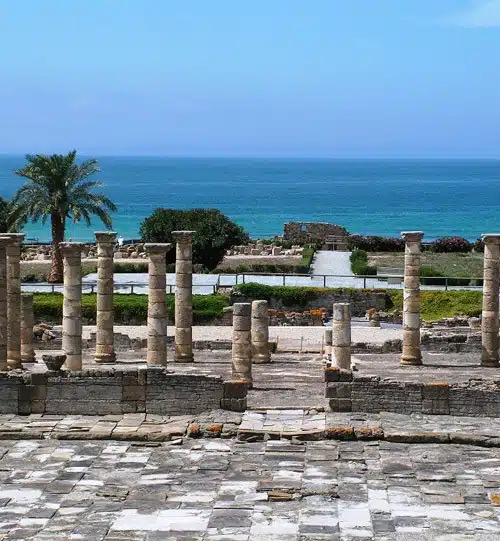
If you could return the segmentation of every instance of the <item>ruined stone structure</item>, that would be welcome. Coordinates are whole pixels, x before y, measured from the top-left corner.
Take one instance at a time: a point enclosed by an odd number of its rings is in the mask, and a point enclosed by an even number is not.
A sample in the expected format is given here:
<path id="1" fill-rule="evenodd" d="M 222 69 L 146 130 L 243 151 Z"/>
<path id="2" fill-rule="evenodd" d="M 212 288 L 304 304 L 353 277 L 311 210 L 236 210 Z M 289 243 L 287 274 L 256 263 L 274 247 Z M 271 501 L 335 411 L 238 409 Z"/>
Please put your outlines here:
<path id="1" fill-rule="evenodd" d="M 481 364 L 484 366 L 495 367 L 499 365 L 499 298 L 500 276 L 500 235 L 485 234 L 482 237 L 484 241 L 484 271 L 483 294 L 482 317 L 481 332 L 482 330 L 482 343 Z"/>
<path id="2" fill-rule="evenodd" d="M 192 239 L 193 231 L 175 231 L 171 233 L 176 241 L 176 262 L 175 315 L 175 347 L 174 360 L 177 362 L 193 362 L 192 326 L 193 322 L 192 293 Z"/>
<path id="3" fill-rule="evenodd" d="M 0 239 L 0 371 L 4 371 L 7 370 L 7 290 L 7 247 L 10 242 L 10 238 L 1 236 Z"/>
<path id="4" fill-rule="evenodd" d="M 251 303 L 236 303 L 232 307 L 233 319 L 232 356 L 232 380 L 237 381 L 243 381 L 247 383 L 248 387 L 252 387 L 252 360 L 251 337 Z"/>
<path id="5" fill-rule="evenodd" d="M 351 370 L 351 329 L 350 306 L 348 303 L 337 303 L 333 305 L 332 330 L 332 344 L 331 348 L 332 354 L 332 363 L 341 370 Z"/>
<path id="6" fill-rule="evenodd" d="M 22 293 L 21 300 L 21 355 L 22 363 L 33 363 L 36 361 L 33 343 L 34 312 L 33 309 L 33 295 L 28 293 Z"/>
<path id="7" fill-rule="evenodd" d="M 401 235 L 405 241 L 404 291 L 403 316 L 403 349 L 402 353 L 401 364 L 412 365 L 422 365 L 422 359 L 420 345 L 420 311 L 421 307 L 420 296 L 420 271 L 421 249 L 421 240 L 423 236 L 423 232 L 402 232 Z"/>
<path id="8" fill-rule="evenodd" d="M 20 272 L 21 244 L 25 238 L 25 234 L 13 233 L 7 233 L 4 235 L 12 240 L 7 247 L 7 287 L 8 291 L 7 300 L 7 317 L 8 321 L 7 344 L 7 362 L 9 367 L 13 369 L 22 368 L 21 351 L 21 291 Z"/>
<path id="9" fill-rule="evenodd" d="M 148 342 L 147 357 L 147 364 L 153 366 L 166 366 L 167 362 L 167 323 L 166 288 L 166 253 L 171 249 L 171 244 L 163 243 L 164 244 L 146 243 L 145 247 L 149 260 L 148 326 L 147 333 Z"/>
<path id="10" fill-rule="evenodd" d="M 73 242 L 61 243 L 61 247 L 64 259 L 64 287 L 63 310 L 63 327 L 62 346 L 66 356 L 66 362 L 64 366 L 69 370 L 77 371 L 82 369 L 82 286 L 81 243 Z"/>
<path id="11" fill-rule="evenodd" d="M 252 302 L 251 327 L 252 355 L 254 363 L 271 363 L 271 355 L 269 345 L 269 327 L 268 304 L 266 300 L 257 300 Z"/>
<path id="12" fill-rule="evenodd" d="M 307 222 L 289 222 L 284 225 L 284 230 L 283 239 L 298 244 L 304 244 L 314 242 L 322 245 L 322 249 L 329 250 L 347 251 L 348 247 L 347 243 L 348 237 L 348 232 L 344 227 L 334 224 L 329 223 Z"/>
<path id="13" fill-rule="evenodd" d="M 97 245 L 98 264 L 97 295 L 97 315 L 96 319 L 97 327 L 97 338 L 95 358 L 95 363 L 107 363 L 114 362 L 116 359 L 114 348 L 114 336 L 113 329 L 114 325 L 113 312 L 113 298 L 114 288 L 113 265 L 113 252 L 116 241 L 116 232 L 96 232 L 95 234 Z"/>

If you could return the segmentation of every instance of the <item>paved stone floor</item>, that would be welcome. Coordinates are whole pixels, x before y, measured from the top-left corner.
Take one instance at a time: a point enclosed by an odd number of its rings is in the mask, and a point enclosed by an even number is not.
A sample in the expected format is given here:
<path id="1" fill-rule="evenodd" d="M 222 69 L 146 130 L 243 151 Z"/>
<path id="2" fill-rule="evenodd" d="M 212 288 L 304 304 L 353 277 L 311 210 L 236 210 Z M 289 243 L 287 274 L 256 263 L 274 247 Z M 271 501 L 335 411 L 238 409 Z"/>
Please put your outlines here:
<path id="1" fill-rule="evenodd" d="M 286 541 L 307 540 L 383 540 L 420 541 L 499 540 L 500 533 L 500 474 L 500 450 L 466 446 L 412 445 L 381 442 L 312 442 L 292 444 L 285 441 L 243 443 L 232 440 L 185 440 L 183 447 L 164 444 L 132 444 L 125 442 L 63 442 L 49 441 L 0 442 L 0 539 L 9 539 L 158 540 L 162 539 Z"/>

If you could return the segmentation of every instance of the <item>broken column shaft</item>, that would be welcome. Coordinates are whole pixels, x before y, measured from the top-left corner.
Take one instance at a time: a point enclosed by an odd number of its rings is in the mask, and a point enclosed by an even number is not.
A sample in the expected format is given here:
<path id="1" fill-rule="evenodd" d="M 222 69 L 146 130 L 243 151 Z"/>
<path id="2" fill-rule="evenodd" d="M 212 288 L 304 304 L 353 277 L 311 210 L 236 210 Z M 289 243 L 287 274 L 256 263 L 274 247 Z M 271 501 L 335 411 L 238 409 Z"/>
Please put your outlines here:
<path id="1" fill-rule="evenodd" d="M 332 354 L 332 363 L 341 370 L 351 370 L 351 328 L 350 307 L 350 303 L 333 303 L 332 328 L 332 344 L 331 348 Z"/>
<path id="2" fill-rule="evenodd" d="M 245 381 L 250 388 L 253 382 L 252 377 L 252 360 L 251 337 L 251 303 L 236 303 L 232 306 L 233 318 L 232 347 L 232 379 L 235 381 Z"/>
<path id="3" fill-rule="evenodd" d="M 254 363 L 271 363 L 271 356 L 269 346 L 269 329 L 268 302 L 265 300 L 257 300 L 252 302 L 251 327 L 252 357 Z"/>

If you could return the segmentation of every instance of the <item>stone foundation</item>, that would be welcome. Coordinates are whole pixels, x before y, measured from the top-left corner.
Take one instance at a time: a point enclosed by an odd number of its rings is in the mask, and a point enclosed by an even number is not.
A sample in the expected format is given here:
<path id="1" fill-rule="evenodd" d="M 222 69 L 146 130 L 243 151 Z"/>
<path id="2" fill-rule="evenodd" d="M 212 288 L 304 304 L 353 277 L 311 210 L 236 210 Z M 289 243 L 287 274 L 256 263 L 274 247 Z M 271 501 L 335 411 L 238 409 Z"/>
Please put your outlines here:
<path id="1" fill-rule="evenodd" d="M 172 374 L 161 368 L 130 369 L 121 371 L 109 370 L 87 370 L 79 372 L 69 372 L 65 371 L 38 373 L 29 372 L 21 373 L 0 373 L 0 414 L 15 414 L 94 415 L 136 413 L 145 413 L 169 415 L 195 414 L 219 408 L 243 411 L 246 407 L 246 385 L 236 390 L 219 376 Z"/>
<path id="2" fill-rule="evenodd" d="M 393 378 L 383 378 L 373 375 L 359 375 L 350 371 L 327 368 L 325 372 L 326 388 L 325 396 L 329 399 L 329 405 L 332 411 L 341 412 L 355 412 L 378 413 L 383 411 L 406 414 L 414 414 L 468 416 L 478 416 L 500 417 L 500 380 L 488 380 L 479 378 L 457 383 L 449 383 L 445 381 L 426 382 L 400 381 Z"/>

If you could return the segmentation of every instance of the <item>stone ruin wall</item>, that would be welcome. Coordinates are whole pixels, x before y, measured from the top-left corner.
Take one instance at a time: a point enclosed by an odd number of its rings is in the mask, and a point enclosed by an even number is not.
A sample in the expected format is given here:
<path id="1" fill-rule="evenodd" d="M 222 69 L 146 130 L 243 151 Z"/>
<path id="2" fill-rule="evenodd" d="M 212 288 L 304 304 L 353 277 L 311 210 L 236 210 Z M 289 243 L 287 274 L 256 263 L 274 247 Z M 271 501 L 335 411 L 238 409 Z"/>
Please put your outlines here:
<path id="1" fill-rule="evenodd" d="M 2 398 L 0 402 L 0 414 L 9 414 L 100 415 L 109 414 L 146 413 L 168 415 L 196 414 L 208 410 L 220 408 L 243 412 L 246 408 L 246 386 L 223 381 L 220 376 L 213 376 L 193 374 L 185 375 L 168 373 L 162 368 L 147 368 L 119 370 L 86 370 L 75 372 L 64 371 L 37 373 L 33 372 L 19 373 L 0 373 L 0 391 Z"/>
<path id="2" fill-rule="evenodd" d="M 331 235 L 344 237 L 348 235 L 348 231 L 340 225 L 328 223 L 306 222 L 289 222 L 284 225 L 284 230 L 283 239 L 298 244 L 304 244 L 310 242 L 314 242 L 325 243 L 327 237 Z"/>
<path id="3" fill-rule="evenodd" d="M 406 414 L 446 415 L 463 416 L 481 416 L 500 417 L 500 380 L 484 380 L 479 378 L 460 383 L 432 382 L 427 383 L 419 382 L 403 381 L 371 375 L 363 375 L 350 372 L 326 369 L 325 373 L 326 385 L 326 397 L 329 401 L 330 410 L 338 412 L 354 412 L 377 413 L 382 411 Z"/>

